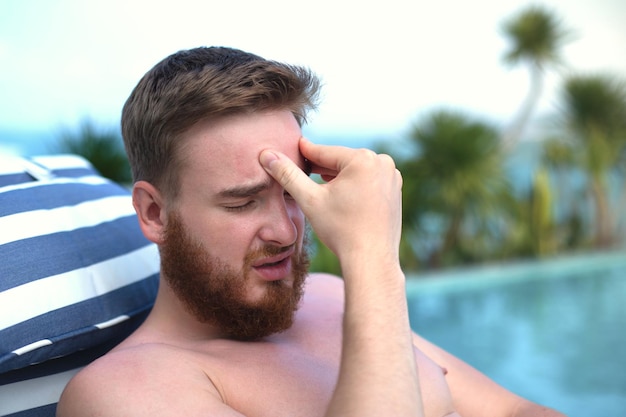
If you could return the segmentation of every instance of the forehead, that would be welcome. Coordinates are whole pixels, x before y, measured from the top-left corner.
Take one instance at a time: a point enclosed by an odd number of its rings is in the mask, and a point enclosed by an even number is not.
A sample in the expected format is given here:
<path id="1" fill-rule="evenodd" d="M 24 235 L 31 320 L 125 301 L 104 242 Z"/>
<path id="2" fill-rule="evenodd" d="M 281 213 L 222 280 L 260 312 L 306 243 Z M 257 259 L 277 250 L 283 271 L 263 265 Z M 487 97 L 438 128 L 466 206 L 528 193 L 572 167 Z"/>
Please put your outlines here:
<path id="1" fill-rule="evenodd" d="M 203 188 L 218 189 L 266 179 L 268 175 L 258 162 L 261 151 L 265 149 L 274 149 L 287 155 L 299 165 L 303 167 L 303 159 L 299 152 L 298 143 L 301 136 L 301 130 L 293 114 L 287 110 L 279 110 L 229 116 L 213 122 L 200 122 L 186 133 L 180 155 L 182 160 L 181 180 L 183 184 L 191 182 L 202 182 L 202 184 L 189 184 Z"/>

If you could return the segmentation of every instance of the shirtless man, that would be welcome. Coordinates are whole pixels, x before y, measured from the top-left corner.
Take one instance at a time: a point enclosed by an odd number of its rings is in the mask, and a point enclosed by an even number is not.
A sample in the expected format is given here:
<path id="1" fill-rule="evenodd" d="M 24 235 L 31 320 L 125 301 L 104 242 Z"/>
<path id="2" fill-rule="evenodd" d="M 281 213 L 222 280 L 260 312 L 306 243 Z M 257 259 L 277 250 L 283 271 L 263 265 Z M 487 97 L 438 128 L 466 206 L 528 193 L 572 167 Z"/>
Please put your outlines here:
<path id="1" fill-rule="evenodd" d="M 123 109 L 122 129 L 134 176 L 133 202 L 144 235 L 159 246 L 162 266 L 159 291 L 153 309 L 144 323 L 124 342 L 79 373 L 66 387 L 56 412 L 59 417 L 88 416 L 304 416 L 467 416 L 557 416 L 561 415 L 508 392 L 465 363 L 410 332 L 404 278 L 397 258 L 401 226 L 401 177 L 390 157 L 369 151 L 317 145 L 302 138 L 301 129 L 307 111 L 314 107 L 319 81 L 307 70 L 270 61 L 230 48 L 199 48 L 180 52 L 163 60 L 142 78 Z M 326 274 L 308 274 L 305 216 L 321 240 L 339 257 L 344 280 Z M 328 181 L 319 185 L 308 177 L 310 170 Z"/>

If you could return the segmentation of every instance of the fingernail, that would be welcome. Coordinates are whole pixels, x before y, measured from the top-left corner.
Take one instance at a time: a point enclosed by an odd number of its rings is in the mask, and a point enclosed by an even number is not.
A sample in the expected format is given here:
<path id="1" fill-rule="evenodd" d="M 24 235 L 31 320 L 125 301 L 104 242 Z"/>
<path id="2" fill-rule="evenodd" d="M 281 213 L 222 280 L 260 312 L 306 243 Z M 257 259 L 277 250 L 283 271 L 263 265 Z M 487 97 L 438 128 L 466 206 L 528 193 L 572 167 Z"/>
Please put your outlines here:
<path id="1" fill-rule="evenodd" d="M 278 160 L 278 156 L 274 153 L 270 151 L 266 150 L 260 154 L 260 163 L 266 168 L 271 168 L 271 164 L 275 161 Z"/>

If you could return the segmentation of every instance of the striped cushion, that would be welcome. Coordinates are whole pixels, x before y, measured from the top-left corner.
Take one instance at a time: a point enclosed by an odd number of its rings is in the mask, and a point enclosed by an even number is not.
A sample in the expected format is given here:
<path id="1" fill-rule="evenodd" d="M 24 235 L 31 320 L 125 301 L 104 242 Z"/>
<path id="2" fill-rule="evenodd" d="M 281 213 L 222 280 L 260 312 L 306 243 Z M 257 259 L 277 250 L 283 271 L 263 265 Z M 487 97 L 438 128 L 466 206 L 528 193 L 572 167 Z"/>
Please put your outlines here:
<path id="1" fill-rule="evenodd" d="M 31 376 L 60 380 L 102 353 L 102 346 L 108 347 L 126 337 L 143 319 L 152 305 L 157 289 L 159 263 L 157 247 L 145 239 L 139 228 L 128 190 L 98 175 L 86 160 L 76 156 L 49 156 L 27 159 L 0 156 L 0 416 L 19 411 L 20 407 L 10 410 L 2 409 L 6 404 L 5 393 L 25 386 Z M 61 357 L 69 358 L 64 365 L 50 368 L 49 362 Z M 75 361 L 82 351 L 81 361 Z M 54 376 L 60 368 L 61 376 Z"/>

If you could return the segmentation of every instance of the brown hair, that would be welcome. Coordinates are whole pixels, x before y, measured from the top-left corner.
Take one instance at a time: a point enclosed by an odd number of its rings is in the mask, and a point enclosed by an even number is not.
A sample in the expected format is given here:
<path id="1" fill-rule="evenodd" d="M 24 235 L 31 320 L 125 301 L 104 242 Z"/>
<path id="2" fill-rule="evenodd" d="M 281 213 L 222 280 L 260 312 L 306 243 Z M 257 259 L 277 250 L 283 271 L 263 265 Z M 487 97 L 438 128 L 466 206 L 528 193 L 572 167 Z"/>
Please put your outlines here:
<path id="1" fill-rule="evenodd" d="M 199 121 L 214 120 L 228 115 L 275 109 L 289 109 L 301 125 L 306 122 L 306 115 L 309 110 L 315 109 L 320 85 L 318 78 L 308 69 L 268 60 L 252 54 L 235 49 L 222 47 L 201 47 L 193 49 L 180 51 L 162 60 L 143 76 L 124 105 L 122 115 L 122 132 L 133 175 L 133 181 L 144 180 L 150 182 L 171 198 L 176 197 L 180 159 L 177 153 L 182 135 Z"/>

